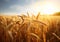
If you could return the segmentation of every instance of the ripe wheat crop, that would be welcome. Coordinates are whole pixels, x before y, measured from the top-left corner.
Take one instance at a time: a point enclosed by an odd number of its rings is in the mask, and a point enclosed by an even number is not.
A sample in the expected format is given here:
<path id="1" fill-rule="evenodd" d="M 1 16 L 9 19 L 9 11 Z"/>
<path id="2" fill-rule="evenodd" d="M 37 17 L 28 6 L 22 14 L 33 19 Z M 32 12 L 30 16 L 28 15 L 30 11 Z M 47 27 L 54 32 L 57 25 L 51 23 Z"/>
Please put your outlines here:
<path id="1" fill-rule="evenodd" d="M 28 13 L 27 16 L 25 15 L 18 16 L 20 15 L 14 16 L 0 16 L 0 42 L 60 42 L 60 17 L 56 16 L 40 16 L 39 14 L 36 16 L 32 16 L 30 17 Z"/>

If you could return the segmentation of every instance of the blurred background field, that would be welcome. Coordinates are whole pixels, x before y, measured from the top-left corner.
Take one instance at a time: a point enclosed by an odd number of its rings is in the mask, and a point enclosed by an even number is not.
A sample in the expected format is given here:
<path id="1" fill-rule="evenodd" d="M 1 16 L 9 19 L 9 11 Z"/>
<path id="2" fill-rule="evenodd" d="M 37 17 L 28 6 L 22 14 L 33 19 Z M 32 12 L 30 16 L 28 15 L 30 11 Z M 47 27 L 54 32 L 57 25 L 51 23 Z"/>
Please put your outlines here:
<path id="1" fill-rule="evenodd" d="M 27 15 L 21 15 L 11 16 L 1 15 L 0 18 L 0 42 L 60 42 L 60 16 L 51 16 L 53 15 L 49 16 L 51 15 L 46 16 L 48 15 L 42 15 L 38 14 L 37 16 L 31 15 L 33 16 L 29 16 L 29 14 Z"/>

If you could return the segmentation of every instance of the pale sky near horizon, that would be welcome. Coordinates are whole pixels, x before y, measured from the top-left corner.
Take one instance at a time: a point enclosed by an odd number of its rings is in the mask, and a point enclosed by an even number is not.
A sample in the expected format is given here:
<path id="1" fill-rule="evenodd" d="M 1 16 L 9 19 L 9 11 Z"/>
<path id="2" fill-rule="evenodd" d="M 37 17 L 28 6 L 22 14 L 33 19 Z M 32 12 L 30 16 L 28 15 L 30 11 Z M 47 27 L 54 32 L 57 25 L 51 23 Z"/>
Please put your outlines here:
<path id="1" fill-rule="evenodd" d="M 43 14 L 44 8 L 45 6 L 44 5 L 45 5 L 45 3 L 48 4 L 50 6 L 50 5 L 54 7 L 50 7 L 54 9 L 54 12 L 56 11 L 56 12 L 59 11 L 60 12 L 60 0 L 0 0 L 0 13 L 5 13 L 5 14 L 16 13 L 16 14 L 20 14 L 20 13 L 27 13 L 27 12 L 31 12 L 31 13 L 38 13 L 38 12 L 42 12 Z M 47 6 L 46 7 L 47 7 Z M 11 14 L 12 15 L 12 14 Z"/>

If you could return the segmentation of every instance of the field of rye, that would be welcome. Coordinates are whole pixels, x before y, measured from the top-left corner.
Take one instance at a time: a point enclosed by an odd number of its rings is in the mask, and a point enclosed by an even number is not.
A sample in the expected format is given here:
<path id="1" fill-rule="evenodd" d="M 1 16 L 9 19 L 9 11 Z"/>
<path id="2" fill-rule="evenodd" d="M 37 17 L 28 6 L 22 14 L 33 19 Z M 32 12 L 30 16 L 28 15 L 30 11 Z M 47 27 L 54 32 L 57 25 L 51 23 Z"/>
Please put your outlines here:
<path id="1" fill-rule="evenodd" d="M 40 16 L 39 14 L 36 16 L 32 15 L 34 16 L 24 15 L 22 15 L 18 16 L 20 15 L 14 16 L 0 16 L 0 42 L 60 42 L 60 16 Z"/>

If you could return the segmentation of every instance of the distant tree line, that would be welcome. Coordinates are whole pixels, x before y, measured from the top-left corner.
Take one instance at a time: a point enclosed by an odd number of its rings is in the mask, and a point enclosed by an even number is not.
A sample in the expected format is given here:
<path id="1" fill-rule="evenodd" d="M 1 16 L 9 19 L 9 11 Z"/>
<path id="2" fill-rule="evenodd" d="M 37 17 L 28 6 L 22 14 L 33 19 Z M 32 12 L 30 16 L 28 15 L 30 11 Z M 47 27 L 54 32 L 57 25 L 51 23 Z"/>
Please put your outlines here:
<path id="1" fill-rule="evenodd" d="M 57 12 L 52 15 L 56 16 L 60 16 L 60 12 Z"/>

